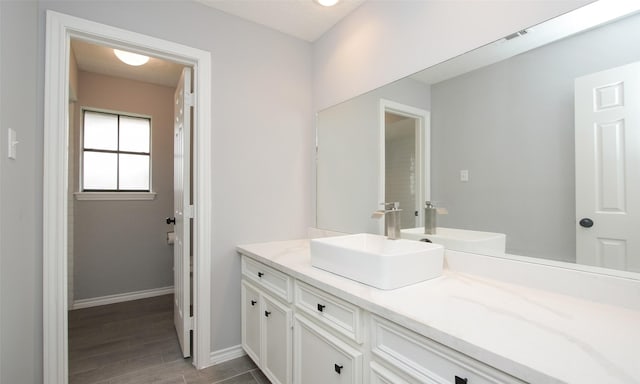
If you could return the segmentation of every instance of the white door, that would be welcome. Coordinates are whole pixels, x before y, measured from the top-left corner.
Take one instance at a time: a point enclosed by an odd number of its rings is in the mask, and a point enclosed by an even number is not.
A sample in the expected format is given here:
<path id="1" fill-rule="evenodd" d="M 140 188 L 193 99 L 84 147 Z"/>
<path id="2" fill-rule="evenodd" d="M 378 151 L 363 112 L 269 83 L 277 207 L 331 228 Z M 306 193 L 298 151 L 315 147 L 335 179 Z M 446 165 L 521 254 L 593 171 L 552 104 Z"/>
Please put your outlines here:
<path id="1" fill-rule="evenodd" d="M 631 271 L 640 272 L 640 63 L 634 63 L 575 79 L 576 206 L 576 250 L 578 263 Z"/>
<path id="2" fill-rule="evenodd" d="M 192 95 L 191 91 L 191 68 L 184 68 L 174 96 L 174 229 L 175 233 L 174 250 L 174 323 L 184 357 L 189 357 L 191 353 L 191 343 L 190 332 L 192 328 L 191 299 L 191 270 L 190 266 L 191 248 L 191 242 L 190 227 L 193 209 L 190 196 L 190 146 Z"/>

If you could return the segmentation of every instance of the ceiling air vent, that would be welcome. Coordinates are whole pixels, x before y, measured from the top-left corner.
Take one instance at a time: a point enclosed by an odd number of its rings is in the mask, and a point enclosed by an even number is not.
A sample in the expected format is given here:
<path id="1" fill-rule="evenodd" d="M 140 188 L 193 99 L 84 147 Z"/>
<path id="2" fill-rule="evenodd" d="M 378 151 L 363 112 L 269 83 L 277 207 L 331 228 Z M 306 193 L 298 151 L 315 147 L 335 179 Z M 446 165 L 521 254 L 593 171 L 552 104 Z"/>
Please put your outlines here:
<path id="1" fill-rule="evenodd" d="M 505 37 L 505 40 L 511 40 L 518 37 L 526 35 L 528 32 L 529 34 L 528 30 L 524 29 L 526 30 L 522 30 L 509 35 Z"/>

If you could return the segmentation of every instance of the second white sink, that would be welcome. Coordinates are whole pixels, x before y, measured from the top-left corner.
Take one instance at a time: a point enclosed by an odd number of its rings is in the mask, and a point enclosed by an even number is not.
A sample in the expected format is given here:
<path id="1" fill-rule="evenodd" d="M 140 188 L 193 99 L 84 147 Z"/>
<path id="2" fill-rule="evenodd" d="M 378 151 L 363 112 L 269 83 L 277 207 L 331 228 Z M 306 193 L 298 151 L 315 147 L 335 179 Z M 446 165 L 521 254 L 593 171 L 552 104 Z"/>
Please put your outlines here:
<path id="1" fill-rule="evenodd" d="M 420 227 L 401 230 L 401 237 L 405 239 L 416 240 L 428 239 L 434 243 L 441 244 L 447 249 L 494 256 L 503 256 L 505 253 L 506 239 L 506 234 L 498 233 L 477 231 L 449 228 L 438 227 L 435 234 L 424 234 L 424 228 Z"/>
<path id="2" fill-rule="evenodd" d="M 389 240 L 384 235 L 360 234 L 314 239 L 310 242 L 312 266 L 322 269 L 377 288 L 386 290 L 398 288 L 440 276 L 443 268 L 444 249 L 441 245 L 407 240 L 403 239 L 395 240 Z"/>

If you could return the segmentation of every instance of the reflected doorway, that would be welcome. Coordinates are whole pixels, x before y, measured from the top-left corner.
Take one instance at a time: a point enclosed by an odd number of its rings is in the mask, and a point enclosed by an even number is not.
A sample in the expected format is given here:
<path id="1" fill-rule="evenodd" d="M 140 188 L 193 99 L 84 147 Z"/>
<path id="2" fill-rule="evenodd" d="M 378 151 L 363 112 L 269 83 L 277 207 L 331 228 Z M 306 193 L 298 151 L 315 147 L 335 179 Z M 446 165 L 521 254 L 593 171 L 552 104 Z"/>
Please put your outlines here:
<path id="1" fill-rule="evenodd" d="M 429 112 L 424 110 L 386 100 L 381 100 L 381 121 L 383 125 L 382 133 L 383 137 L 381 175 L 384 202 L 400 202 L 401 214 L 401 229 L 412 228 L 423 226 L 423 215 L 422 208 L 425 200 L 430 199 L 429 175 L 430 147 Z"/>

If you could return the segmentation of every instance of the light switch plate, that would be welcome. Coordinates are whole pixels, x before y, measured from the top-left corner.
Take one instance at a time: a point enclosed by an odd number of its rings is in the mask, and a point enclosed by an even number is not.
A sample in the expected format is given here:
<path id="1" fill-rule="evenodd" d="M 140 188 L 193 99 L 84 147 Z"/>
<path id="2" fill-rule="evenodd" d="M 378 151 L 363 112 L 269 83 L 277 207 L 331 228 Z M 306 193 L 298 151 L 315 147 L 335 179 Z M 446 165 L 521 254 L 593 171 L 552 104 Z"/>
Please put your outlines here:
<path id="1" fill-rule="evenodd" d="M 16 139 L 16 131 L 10 128 L 8 130 L 8 138 L 7 142 L 8 148 L 8 158 L 11 159 L 16 159 L 16 147 L 18 143 Z"/>
<path id="2" fill-rule="evenodd" d="M 469 180 L 469 171 L 467 170 L 461 170 L 460 173 L 460 181 L 463 182 L 468 182 Z"/>

